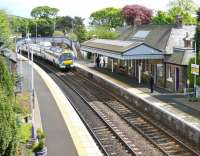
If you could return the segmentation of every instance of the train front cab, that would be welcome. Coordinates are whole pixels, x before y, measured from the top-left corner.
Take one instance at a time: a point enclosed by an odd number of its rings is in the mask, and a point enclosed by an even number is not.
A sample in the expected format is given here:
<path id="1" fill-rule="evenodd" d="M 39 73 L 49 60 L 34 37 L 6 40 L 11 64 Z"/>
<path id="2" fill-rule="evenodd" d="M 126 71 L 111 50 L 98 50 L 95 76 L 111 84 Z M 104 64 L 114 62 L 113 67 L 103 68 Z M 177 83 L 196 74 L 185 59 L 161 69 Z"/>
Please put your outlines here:
<path id="1" fill-rule="evenodd" d="M 64 53 L 60 56 L 59 61 L 59 67 L 62 69 L 67 69 L 68 70 L 74 68 L 73 62 L 74 64 L 73 57 L 72 53 L 67 52 L 69 53 Z"/>

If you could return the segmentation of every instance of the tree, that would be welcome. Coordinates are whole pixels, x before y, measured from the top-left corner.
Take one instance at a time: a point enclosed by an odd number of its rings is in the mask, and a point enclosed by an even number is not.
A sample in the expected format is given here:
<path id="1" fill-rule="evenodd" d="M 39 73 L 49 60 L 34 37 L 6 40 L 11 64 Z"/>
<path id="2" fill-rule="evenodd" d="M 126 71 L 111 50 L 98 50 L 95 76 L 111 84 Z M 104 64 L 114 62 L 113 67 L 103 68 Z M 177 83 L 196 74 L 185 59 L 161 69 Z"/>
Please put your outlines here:
<path id="1" fill-rule="evenodd" d="M 174 0 L 169 4 L 169 8 L 166 12 L 162 11 L 158 11 L 156 15 L 155 17 L 154 15 L 152 22 L 156 24 L 171 24 L 175 23 L 176 16 L 179 15 L 182 17 L 182 20 L 184 24 L 196 24 L 196 20 L 194 16 L 193 18 L 193 14 L 196 9 L 196 6 L 193 0 Z"/>
<path id="2" fill-rule="evenodd" d="M 192 16 L 190 13 L 182 9 L 182 8 L 178 6 L 176 7 L 172 7 L 172 8 L 168 10 L 168 11 L 169 18 L 170 16 L 173 20 L 174 23 L 175 21 L 175 17 L 178 15 L 180 15 L 182 18 L 184 24 L 194 24 L 196 23 L 196 19 L 193 17 Z"/>
<path id="3" fill-rule="evenodd" d="M 10 22 L 11 28 L 13 33 L 22 33 L 20 34 L 24 37 L 25 36 L 27 32 L 26 32 L 28 24 L 29 24 L 30 19 L 20 17 L 12 16 L 10 18 Z"/>
<path id="4" fill-rule="evenodd" d="M 197 12 L 197 24 L 195 38 L 196 44 L 197 58 L 198 63 L 200 64 L 200 7 Z"/>
<path id="5" fill-rule="evenodd" d="M 47 20 L 51 18 L 55 18 L 59 10 L 60 9 L 54 8 L 52 8 L 48 6 L 41 6 L 34 8 L 31 12 L 31 16 L 35 18 L 43 19 L 47 19 Z"/>
<path id="6" fill-rule="evenodd" d="M 147 24 L 151 22 L 152 12 L 152 10 L 147 8 L 143 6 L 137 5 L 126 5 L 122 10 L 124 18 L 125 18 L 126 22 L 128 25 L 143 24 Z"/>
<path id="7" fill-rule="evenodd" d="M 86 37 L 86 31 L 84 23 L 83 24 L 84 19 L 80 17 L 76 17 L 78 16 L 74 17 L 73 22 L 72 29 L 74 30 L 72 30 L 76 35 L 79 41 L 81 42 L 85 41 Z"/>
<path id="8" fill-rule="evenodd" d="M 192 0 L 174 0 L 169 3 L 170 8 L 179 8 L 185 12 L 189 14 L 195 13 L 195 12 L 197 9 L 195 2 Z"/>
<path id="9" fill-rule="evenodd" d="M 9 73 L 2 58 L 0 58 L 0 156 L 14 156 L 16 151 L 16 146 L 17 142 L 16 133 L 16 119 L 15 114 L 13 110 L 14 102 L 14 96 L 13 81 L 10 74 Z"/>
<path id="10" fill-rule="evenodd" d="M 115 8 L 111 7 L 103 9 L 93 12 L 90 16 L 91 24 L 92 25 L 96 25 L 107 26 L 111 28 L 116 28 L 117 26 L 121 26 L 123 25 L 123 21 L 122 10 L 120 9 Z"/>
<path id="11" fill-rule="evenodd" d="M 37 24 L 38 35 L 43 36 L 52 36 L 54 31 L 54 24 L 56 17 L 57 14 L 59 10 L 56 8 L 52 8 L 48 6 L 41 6 L 34 8 L 31 12 L 31 16 L 35 18 L 34 20 L 31 20 L 30 25 L 29 23 L 31 35 L 34 36 L 36 35 L 36 22 Z"/>
<path id="12" fill-rule="evenodd" d="M 63 16 L 61 17 L 57 17 L 56 20 L 56 28 L 61 31 L 66 35 L 67 32 L 70 32 L 71 28 L 72 30 L 73 18 L 69 16 Z"/>
<path id="13" fill-rule="evenodd" d="M 156 15 L 152 18 L 152 23 L 157 24 L 169 24 L 173 23 L 174 19 L 172 19 L 172 17 L 167 14 L 169 13 L 162 11 L 157 11 Z"/>
<path id="14" fill-rule="evenodd" d="M 114 39 L 118 37 L 119 35 L 118 33 L 112 30 L 108 27 L 102 26 L 95 26 L 97 27 L 92 27 L 87 33 L 87 40 L 94 38 L 105 39 Z"/>
<path id="15" fill-rule="evenodd" d="M 8 47 L 10 46 L 10 42 L 9 38 L 11 34 L 9 27 L 9 24 L 8 19 L 6 13 L 2 10 L 0 10 L 0 41 L 4 42 L 4 45 Z"/>
<path id="16" fill-rule="evenodd" d="M 40 19 L 36 19 L 38 20 L 32 20 L 29 22 L 29 26 L 30 32 L 32 37 L 35 37 L 36 35 L 36 22 L 37 24 L 37 36 L 48 37 L 48 36 L 52 36 L 54 32 L 53 22 L 50 20 Z"/>

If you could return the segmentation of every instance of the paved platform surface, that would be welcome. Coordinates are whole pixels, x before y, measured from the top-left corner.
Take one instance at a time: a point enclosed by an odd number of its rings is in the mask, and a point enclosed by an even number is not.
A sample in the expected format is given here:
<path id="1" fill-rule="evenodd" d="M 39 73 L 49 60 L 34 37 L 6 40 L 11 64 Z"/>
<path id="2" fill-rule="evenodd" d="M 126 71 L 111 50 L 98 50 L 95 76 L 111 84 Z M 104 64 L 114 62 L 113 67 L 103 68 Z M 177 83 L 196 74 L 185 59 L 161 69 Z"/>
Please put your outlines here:
<path id="1" fill-rule="evenodd" d="M 120 76 L 119 74 L 113 73 L 104 69 L 98 69 L 94 67 L 94 63 L 90 63 L 81 61 L 76 63 L 76 66 L 96 75 L 97 76 L 102 78 L 109 82 L 114 84 L 126 90 L 132 94 L 138 97 L 139 97 L 148 103 L 153 105 L 158 108 L 161 109 L 168 114 L 175 117 L 191 126 L 199 131 L 200 131 L 200 104 L 199 102 L 190 104 L 192 103 L 185 101 L 188 99 L 184 98 L 181 94 L 176 94 L 165 91 L 157 88 L 153 94 L 150 93 L 150 89 L 144 86 L 138 85 L 137 84 L 134 80 L 129 79 L 124 76 Z"/>
<path id="2" fill-rule="evenodd" d="M 34 64 L 34 83 L 37 100 L 36 98 L 36 111 L 35 120 L 37 122 L 43 122 L 41 123 L 36 123 L 36 127 L 42 127 L 46 135 L 46 143 L 48 150 L 48 156 L 79 156 L 77 155 L 86 156 L 98 156 L 102 155 L 89 133 L 74 110 L 71 105 L 57 85 L 54 82 L 41 68 Z M 30 82 L 31 76 L 31 68 L 25 58 L 19 65 L 19 71 L 23 76 L 24 81 L 23 86 L 23 90 L 30 90 L 31 80 Z M 41 120 L 39 119 L 41 115 Z"/>

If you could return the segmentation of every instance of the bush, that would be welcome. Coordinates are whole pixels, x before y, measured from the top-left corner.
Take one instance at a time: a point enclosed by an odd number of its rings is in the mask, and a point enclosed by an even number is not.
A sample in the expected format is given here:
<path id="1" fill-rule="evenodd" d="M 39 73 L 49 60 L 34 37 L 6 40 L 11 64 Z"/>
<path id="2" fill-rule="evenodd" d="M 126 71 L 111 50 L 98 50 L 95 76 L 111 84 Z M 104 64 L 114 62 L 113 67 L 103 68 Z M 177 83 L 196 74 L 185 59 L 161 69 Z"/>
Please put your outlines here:
<path id="1" fill-rule="evenodd" d="M 45 136 L 41 129 L 37 129 L 37 133 L 38 143 L 33 146 L 33 152 L 38 152 L 42 150 L 45 146 L 45 143 L 44 142 Z"/>
<path id="2" fill-rule="evenodd" d="M 22 124 L 18 130 L 18 137 L 20 142 L 23 143 L 27 143 L 27 140 L 28 142 L 31 136 L 31 131 L 32 125 L 30 124 Z"/>

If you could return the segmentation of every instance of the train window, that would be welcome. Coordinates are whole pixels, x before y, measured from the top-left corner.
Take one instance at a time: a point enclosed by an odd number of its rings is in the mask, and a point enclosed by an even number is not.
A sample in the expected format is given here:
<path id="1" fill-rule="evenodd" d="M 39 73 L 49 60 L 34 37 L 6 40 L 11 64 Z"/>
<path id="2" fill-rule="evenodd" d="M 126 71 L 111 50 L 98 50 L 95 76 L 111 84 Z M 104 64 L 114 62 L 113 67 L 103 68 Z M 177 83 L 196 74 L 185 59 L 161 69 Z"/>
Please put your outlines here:
<path id="1" fill-rule="evenodd" d="M 72 59 L 72 54 L 70 53 L 65 53 L 60 56 L 60 61 L 69 60 L 67 59 Z"/>

